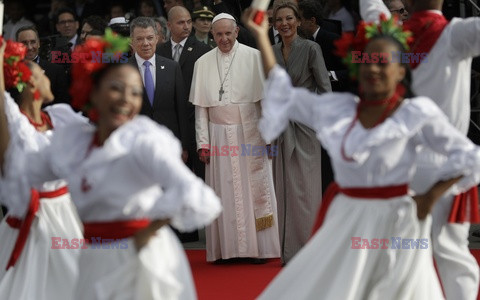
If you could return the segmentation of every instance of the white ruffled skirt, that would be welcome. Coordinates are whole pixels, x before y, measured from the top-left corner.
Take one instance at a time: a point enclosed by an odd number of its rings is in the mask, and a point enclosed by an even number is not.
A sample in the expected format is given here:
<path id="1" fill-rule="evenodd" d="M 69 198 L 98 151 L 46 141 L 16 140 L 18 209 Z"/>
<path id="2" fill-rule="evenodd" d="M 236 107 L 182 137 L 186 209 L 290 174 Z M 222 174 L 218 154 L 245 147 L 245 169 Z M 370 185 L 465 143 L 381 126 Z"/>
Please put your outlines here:
<path id="1" fill-rule="evenodd" d="M 78 265 L 79 249 L 52 249 L 52 238 L 59 237 L 70 241 L 74 238 L 82 238 L 82 231 L 79 219 L 69 193 L 55 198 L 47 199 L 40 199 L 40 206 L 32 225 L 26 242 L 22 252 L 15 265 L 6 271 L 7 264 L 15 244 L 19 230 L 10 227 L 6 222 L 7 215 L 0 224 L 0 299 L 5 300 L 27 300 L 31 299 L 42 300 L 57 300 L 72 299 L 78 274 Z"/>
<path id="2" fill-rule="evenodd" d="M 82 300 L 86 299 L 93 300 L 158 300 L 197 299 L 189 264 L 184 251 L 177 237 L 167 225 L 158 230 L 155 236 L 151 238 L 147 245 L 137 254 L 132 237 L 128 238 L 126 243 L 121 247 L 113 249 L 106 245 L 105 249 L 98 246 L 90 244 L 88 249 L 82 249 L 79 264 L 80 274 L 75 299 Z"/>
<path id="3" fill-rule="evenodd" d="M 410 197 L 404 196 L 386 200 L 366 200 L 356 199 L 340 194 L 335 199 L 330 207 L 322 227 L 258 298 L 262 300 L 271 299 L 317 299 L 368 300 L 399 299 L 444 299 L 433 264 L 430 236 L 431 217 L 419 222 L 416 216 L 416 206 Z M 370 246 L 373 239 L 389 239 L 386 249 L 352 249 L 352 238 L 369 239 Z M 428 249 L 413 249 L 407 239 L 427 239 Z M 406 249 L 398 249 L 392 242 L 392 238 L 401 238 L 403 242 L 407 241 L 410 246 Z"/>

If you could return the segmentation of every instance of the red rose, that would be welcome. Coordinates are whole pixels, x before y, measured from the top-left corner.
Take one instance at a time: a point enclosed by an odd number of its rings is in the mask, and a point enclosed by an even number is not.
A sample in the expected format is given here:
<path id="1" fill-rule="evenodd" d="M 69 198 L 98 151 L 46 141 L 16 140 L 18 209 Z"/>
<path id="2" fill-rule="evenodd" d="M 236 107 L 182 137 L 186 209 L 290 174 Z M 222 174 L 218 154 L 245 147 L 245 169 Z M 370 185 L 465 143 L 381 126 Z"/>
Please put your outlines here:
<path id="1" fill-rule="evenodd" d="M 17 65 L 18 67 L 19 72 L 21 75 L 21 81 L 23 82 L 27 82 L 29 81 L 32 74 L 31 70 L 28 67 L 25 63 L 22 62 Z"/>
<path id="2" fill-rule="evenodd" d="M 18 75 L 19 75 L 18 69 L 15 67 L 4 63 L 4 69 L 5 87 L 6 89 L 10 89 L 16 87 L 19 81 Z"/>
<path id="3" fill-rule="evenodd" d="M 26 46 L 22 43 L 14 42 L 8 39 L 7 43 L 4 56 L 8 58 L 9 57 L 18 57 L 18 60 L 23 60 L 25 57 L 27 50 Z"/>
<path id="4" fill-rule="evenodd" d="M 83 76 L 81 77 L 74 77 L 69 91 L 72 98 L 71 105 L 75 108 L 81 110 L 89 103 L 90 92 L 92 88 L 92 81 L 89 76 Z"/>
<path id="5" fill-rule="evenodd" d="M 354 37 L 352 33 L 343 33 L 341 38 L 337 40 L 333 41 L 336 48 L 334 54 L 340 57 L 345 57 L 351 49 L 350 50 Z"/>
<path id="6" fill-rule="evenodd" d="M 380 16 L 380 21 L 382 22 L 386 22 L 388 19 L 385 13 L 381 13 Z"/>

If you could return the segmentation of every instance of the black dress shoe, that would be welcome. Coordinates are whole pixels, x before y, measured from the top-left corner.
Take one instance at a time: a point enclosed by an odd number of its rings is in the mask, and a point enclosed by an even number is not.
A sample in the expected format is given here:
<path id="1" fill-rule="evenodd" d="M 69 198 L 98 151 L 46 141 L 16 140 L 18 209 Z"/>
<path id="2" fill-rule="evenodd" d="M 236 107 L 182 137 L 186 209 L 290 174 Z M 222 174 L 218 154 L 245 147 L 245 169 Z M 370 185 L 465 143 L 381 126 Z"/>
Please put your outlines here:
<path id="1" fill-rule="evenodd" d="M 263 264 L 267 263 L 267 259 L 263 258 L 252 258 L 251 260 L 251 264 Z"/>

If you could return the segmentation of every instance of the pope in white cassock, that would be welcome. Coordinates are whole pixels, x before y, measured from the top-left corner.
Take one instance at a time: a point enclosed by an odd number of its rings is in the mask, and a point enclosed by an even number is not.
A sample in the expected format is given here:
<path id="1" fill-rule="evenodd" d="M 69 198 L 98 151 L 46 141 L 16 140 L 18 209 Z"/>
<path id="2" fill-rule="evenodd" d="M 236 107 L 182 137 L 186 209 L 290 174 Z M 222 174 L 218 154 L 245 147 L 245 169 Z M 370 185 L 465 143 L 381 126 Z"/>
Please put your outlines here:
<path id="1" fill-rule="evenodd" d="M 221 13 L 212 20 L 212 32 L 218 47 L 210 51 L 196 61 L 189 100 L 195 105 L 196 131 L 196 139 L 200 160 L 206 163 L 206 181 L 215 191 L 221 200 L 224 209 L 219 218 L 206 228 L 207 261 L 239 257 L 262 258 L 280 257 L 276 201 L 274 192 L 271 168 L 266 151 L 266 143 L 261 137 L 257 127 L 261 112 L 260 101 L 263 97 L 264 78 L 261 63 L 260 52 L 236 41 L 239 29 L 234 18 L 230 14 Z"/>

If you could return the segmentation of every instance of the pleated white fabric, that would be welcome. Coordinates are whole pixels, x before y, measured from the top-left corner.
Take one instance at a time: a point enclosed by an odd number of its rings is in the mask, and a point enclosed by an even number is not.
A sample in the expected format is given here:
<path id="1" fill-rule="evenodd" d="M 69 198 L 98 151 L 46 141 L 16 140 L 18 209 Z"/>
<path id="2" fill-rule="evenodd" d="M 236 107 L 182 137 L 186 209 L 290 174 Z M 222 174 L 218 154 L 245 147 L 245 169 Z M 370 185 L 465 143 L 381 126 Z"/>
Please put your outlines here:
<path id="1" fill-rule="evenodd" d="M 59 237 L 63 239 L 83 238 L 79 218 L 68 193 L 57 198 L 47 199 L 40 199 L 40 207 L 32 224 L 30 232 L 24 248 L 14 267 L 6 271 L 6 265 L 9 259 L 17 237 L 19 230 L 10 227 L 6 222 L 6 217 L 0 224 L 0 235 L 1 239 L 0 256 L 0 299 L 5 300 L 20 300 L 24 299 L 55 300 L 73 299 L 74 287 L 78 277 L 78 265 L 79 249 L 52 249 L 52 237 Z"/>
<path id="2" fill-rule="evenodd" d="M 221 200 L 223 211 L 218 218 L 206 227 L 207 261 L 214 261 L 218 259 L 227 259 L 237 257 L 272 258 L 280 256 L 280 248 L 278 230 L 277 207 L 275 197 L 272 197 L 271 205 L 273 213 L 274 222 L 272 227 L 259 231 L 255 229 L 254 198 L 249 184 L 250 177 L 247 165 L 247 157 L 240 155 L 243 149 L 239 146 L 238 155 L 214 156 L 210 157 L 210 163 L 206 168 L 206 182 L 214 189 Z M 209 123 L 209 131 L 212 149 L 217 146 L 220 150 L 223 145 L 241 145 L 245 143 L 242 125 L 223 125 Z M 271 165 L 265 155 L 264 167 L 269 183 L 270 194 L 275 195 L 273 184 Z"/>
<path id="3" fill-rule="evenodd" d="M 88 249 L 82 249 L 79 263 L 80 275 L 75 294 L 75 299 L 104 300 L 110 299 L 121 300 L 142 300 L 151 299 L 174 300 L 187 300 L 196 299 L 196 293 L 188 261 L 181 245 L 174 233 L 167 225 L 158 230 L 156 234 L 138 254 L 134 244 L 133 239 L 129 237 L 126 249 L 104 249 L 90 244 Z"/>
<path id="4" fill-rule="evenodd" d="M 340 194 L 335 199 L 327 214 L 324 225 L 309 242 L 291 261 L 260 296 L 260 300 L 275 299 L 340 299 L 344 300 L 365 299 L 443 299 L 431 257 L 431 243 L 427 249 L 396 249 L 392 243 L 392 238 L 413 239 L 429 239 L 431 220 L 430 215 L 425 221 L 419 222 L 416 215 L 416 207 L 412 199 L 407 196 L 393 198 L 388 200 L 356 199 Z M 364 239 L 388 239 L 388 249 L 352 249 L 352 237 L 360 237 Z"/>

